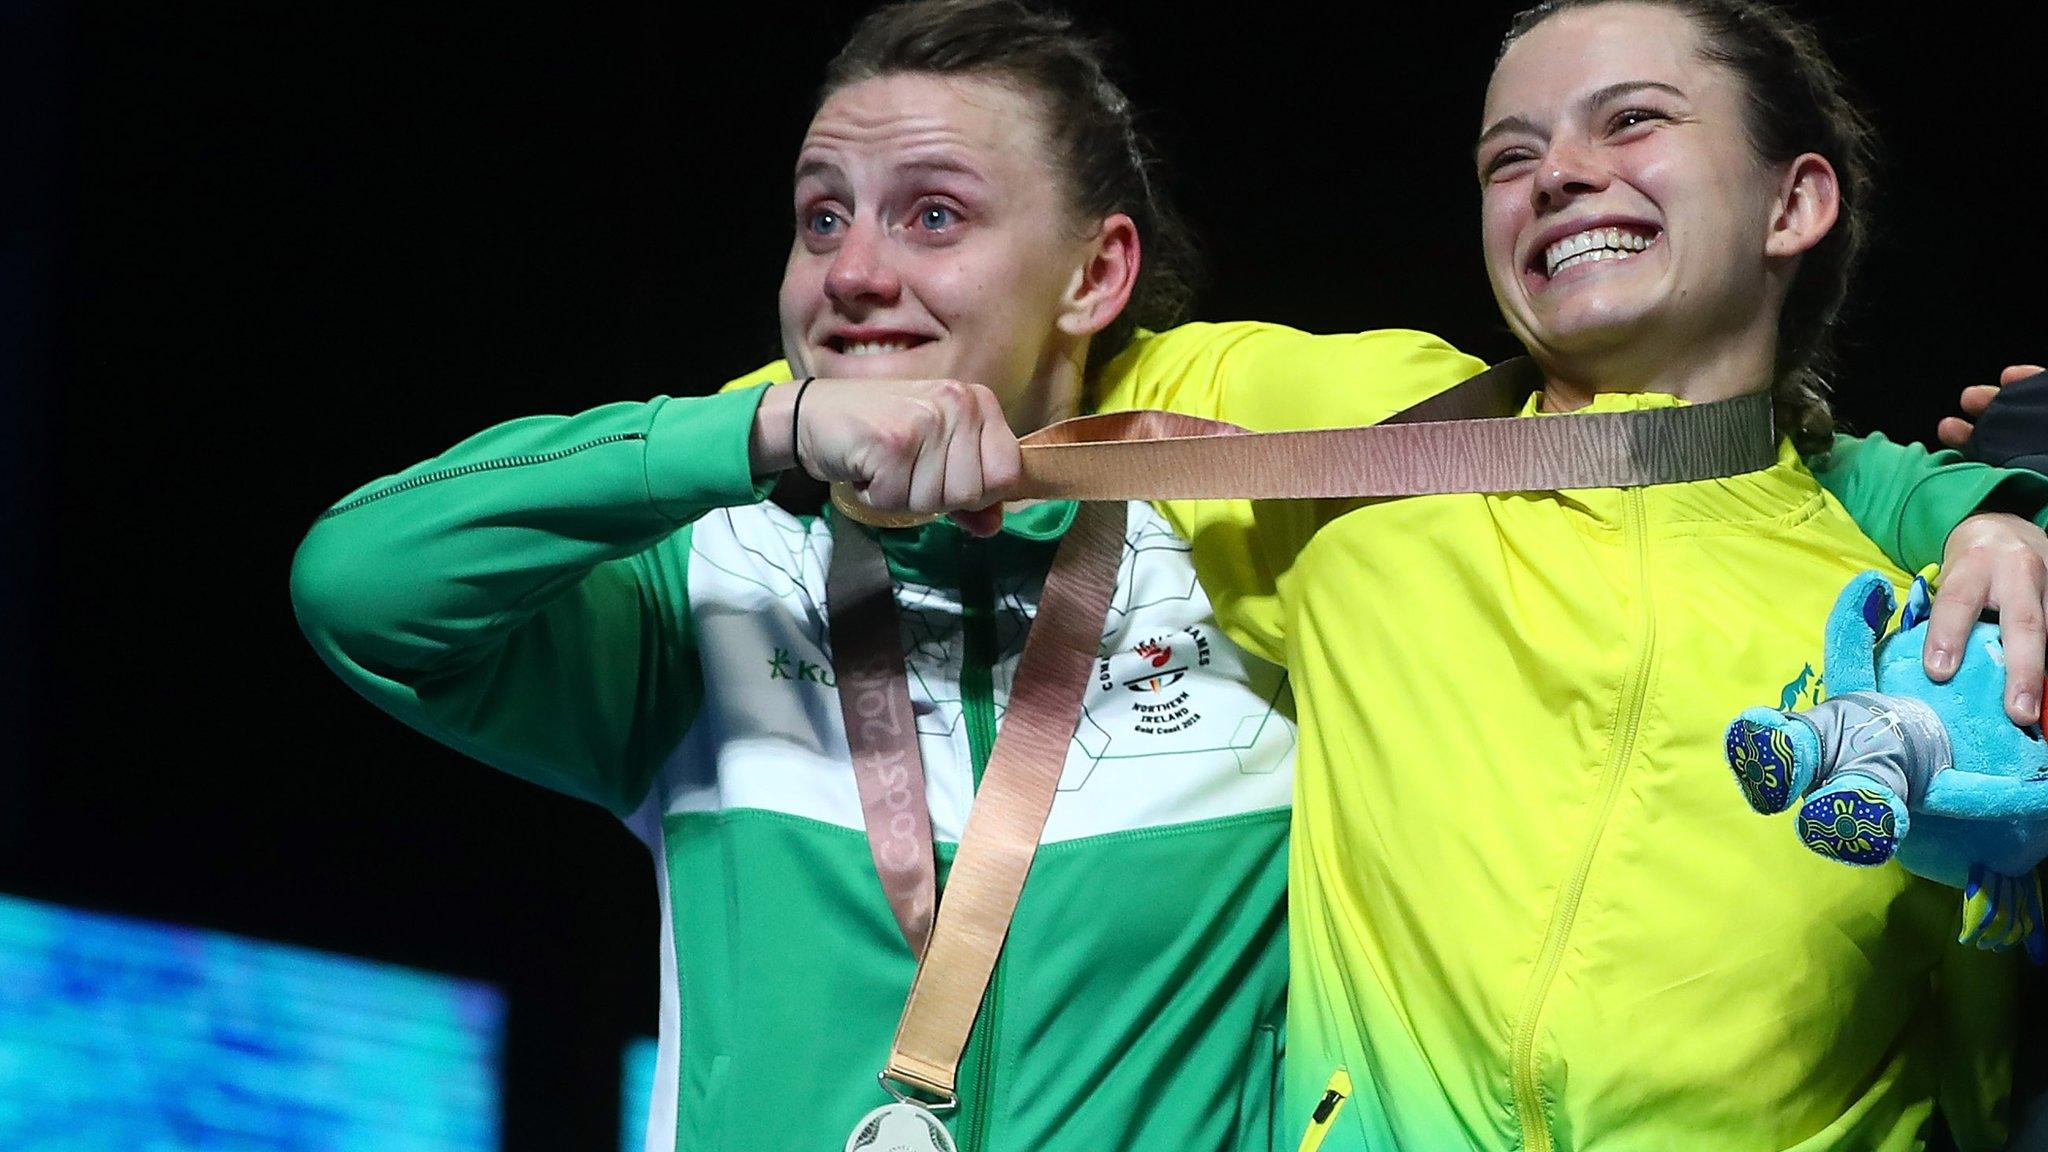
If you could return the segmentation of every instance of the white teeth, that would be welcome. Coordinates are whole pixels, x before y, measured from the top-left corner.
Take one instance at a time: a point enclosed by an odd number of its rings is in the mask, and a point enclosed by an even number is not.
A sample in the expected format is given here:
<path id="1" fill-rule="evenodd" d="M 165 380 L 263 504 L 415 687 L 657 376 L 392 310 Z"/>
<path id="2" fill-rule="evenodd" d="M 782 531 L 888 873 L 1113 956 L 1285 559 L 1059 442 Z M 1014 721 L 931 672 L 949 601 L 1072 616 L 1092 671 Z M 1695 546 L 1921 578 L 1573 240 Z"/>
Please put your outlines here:
<path id="1" fill-rule="evenodd" d="M 1595 228 L 1565 238 L 1549 246 L 1544 252 L 1547 275 L 1553 277 L 1563 270 L 1578 264 L 1611 259 L 1625 259 L 1649 247 L 1654 238 L 1641 236 L 1622 228 Z"/>
<path id="2" fill-rule="evenodd" d="M 912 346 L 906 341 L 863 341 L 844 344 L 843 354 L 850 356 L 866 356 L 904 350 Z"/>
<path id="3" fill-rule="evenodd" d="M 1557 264 L 1549 274 L 1554 276 L 1563 271 L 1580 264 L 1631 258 L 1633 253 L 1601 248 L 1592 250 L 1569 257 Z"/>

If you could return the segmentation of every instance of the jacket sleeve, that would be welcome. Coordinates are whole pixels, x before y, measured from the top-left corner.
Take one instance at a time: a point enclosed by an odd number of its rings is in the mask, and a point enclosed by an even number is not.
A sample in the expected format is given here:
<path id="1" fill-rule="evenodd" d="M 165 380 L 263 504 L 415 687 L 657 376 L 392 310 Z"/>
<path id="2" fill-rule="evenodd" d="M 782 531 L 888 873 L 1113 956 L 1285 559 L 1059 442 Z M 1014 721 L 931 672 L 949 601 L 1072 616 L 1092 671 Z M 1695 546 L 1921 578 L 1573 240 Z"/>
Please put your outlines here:
<path id="1" fill-rule="evenodd" d="M 748 439 L 761 388 L 702 398 L 612 404 L 572 416 L 530 417 L 491 428 L 404 472 L 370 483 L 323 513 L 297 550 L 290 586 L 299 623 L 323 661 L 370 701 L 431 737 L 519 777 L 627 814 L 640 804 L 661 761 L 686 730 L 702 693 L 687 604 L 688 523 L 715 508 L 757 502 L 770 484 L 749 474 Z"/>
<path id="2" fill-rule="evenodd" d="M 1962 520 L 1979 511 L 2012 511 L 2048 528 L 2048 477 L 2023 469 L 2008 469 L 1966 461 L 1953 451 L 1931 451 L 1919 444 L 1895 444 L 1879 433 L 1864 437 L 1838 435 L 1830 451 L 1807 462 L 1824 487 L 1836 496 L 1867 535 L 1903 569 L 1911 573 L 1941 560 L 1948 536 Z"/>
<path id="3" fill-rule="evenodd" d="M 1143 334 L 1103 370 L 1096 392 L 1098 410 L 1163 409 L 1224 421 L 1259 432 L 1374 424 L 1483 370 L 1486 364 L 1425 333 L 1397 329 L 1338 335 L 1313 335 L 1272 323 L 1187 324 L 1158 334 Z M 1195 567 L 1224 627 L 1239 644 L 1270 662 L 1283 662 L 1285 640 L 1278 591 L 1300 550 L 1321 525 L 1357 505 L 1355 501 L 1238 501 L 1160 501 L 1159 511 L 1192 546 Z"/>

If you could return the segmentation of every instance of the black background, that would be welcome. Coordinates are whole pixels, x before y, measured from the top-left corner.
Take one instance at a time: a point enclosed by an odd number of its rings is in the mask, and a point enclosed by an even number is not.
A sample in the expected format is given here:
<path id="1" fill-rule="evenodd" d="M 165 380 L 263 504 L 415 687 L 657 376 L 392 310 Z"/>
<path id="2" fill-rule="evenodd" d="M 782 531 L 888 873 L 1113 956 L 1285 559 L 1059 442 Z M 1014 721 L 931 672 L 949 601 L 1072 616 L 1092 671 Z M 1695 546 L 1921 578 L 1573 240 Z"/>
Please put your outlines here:
<path id="1" fill-rule="evenodd" d="M 611 1146 L 620 1043 L 655 1026 L 657 921 L 648 855 L 607 815 L 502 777 L 426 742 L 354 697 L 321 667 L 296 632 L 285 590 L 288 561 L 309 520 L 343 492 L 509 416 L 709 388 L 776 355 L 773 298 L 789 236 L 788 173 L 822 68 L 859 9 L 748 4 L 697 16 L 678 4 L 132 3 L 85 8 L 18 0 L 3 6 L 9 105 L 30 112 L 6 165 L 9 412 L 6 613 L 8 767 L 0 779 L 0 890 L 445 970 L 498 983 L 512 1000 L 505 1147 L 511 1151 Z M 1492 359 L 1514 351 L 1493 312 L 1480 263 L 1469 149 L 1494 46 L 1513 4 L 1433 3 L 1334 21 L 1317 5 L 1271 1 L 1201 16 L 1183 4 L 1079 6 L 1121 41 L 1119 70 L 1163 146 L 1210 263 L 1200 317 L 1281 319 L 1308 328 L 1425 327 Z M 1891 159 L 1879 244 L 1858 295 L 1838 407 L 1858 427 L 1925 439 L 1960 387 L 2047 351 L 2038 260 L 2046 250 L 2039 158 L 2048 133 L 2043 4 L 1921 5 L 1910 20 L 1861 3 L 1817 15 L 1886 135 Z"/>

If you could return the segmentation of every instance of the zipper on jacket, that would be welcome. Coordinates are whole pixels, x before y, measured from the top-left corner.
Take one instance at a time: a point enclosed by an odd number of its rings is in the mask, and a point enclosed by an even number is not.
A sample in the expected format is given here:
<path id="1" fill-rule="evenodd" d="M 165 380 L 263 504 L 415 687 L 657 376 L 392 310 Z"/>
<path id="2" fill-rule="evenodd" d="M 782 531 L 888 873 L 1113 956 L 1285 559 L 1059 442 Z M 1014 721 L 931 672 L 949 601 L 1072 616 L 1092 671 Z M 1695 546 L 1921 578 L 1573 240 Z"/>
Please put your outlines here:
<path id="1" fill-rule="evenodd" d="M 613 433 L 549 453 L 519 455 L 469 463 L 420 474 L 329 508 L 317 519 L 325 520 L 396 494 L 418 487 L 476 473 L 550 463 L 598 447 L 626 441 L 646 440 L 645 433 Z"/>
<path id="2" fill-rule="evenodd" d="M 1296 1152 L 1317 1152 L 1330 1132 L 1344 1103 L 1353 1092 L 1353 1085 L 1346 1069 L 1340 1068 L 1334 1071 L 1326 1085 L 1325 1092 L 1314 1111 Z"/>
<path id="3" fill-rule="evenodd" d="M 978 792 L 994 745 L 997 730 L 992 687 L 993 666 L 997 658 L 994 587 L 986 542 L 969 536 L 962 542 L 960 590 L 964 647 L 960 685 L 974 782 Z M 999 953 L 975 1026 L 980 1041 L 969 1087 L 962 1100 L 960 1152 L 983 1152 L 989 1145 L 990 1103 L 1000 1034 L 1000 1011 L 1006 964 Z"/>
<path id="4" fill-rule="evenodd" d="M 1534 974 L 1515 1023 L 1510 1056 L 1515 1105 L 1521 1128 L 1523 1152 L 1551 1152 L 1552 1140 L 1544 1112 L 1535 1051 L 1536 1033 L 1550 988 L 1555 978 L 1594 860 L 1621 789 L 1621 783 L 1637 742 L 1657 645 L 1656 617 L 1651 597 L 1645 503 L 1641 488 L 1626 489 L 1624 517 L 1627 535 L 1634 552 L 1641 606 L 1640 623 L 1642 639 L 1624 687 L 1613 748 L 1605 769 L 1599 815 L 1551 917 Z"/>
<path id="5" fill-rule="evenodd" d="M 993 577 L 990 570 L 986 542 L 969 537 L 962 544 L 960 589 L 964 646 L 961 687 L 974 782 L 978 791 L 995 741 L 997 728 L 993 702 L 992 669 L 997 658 Z"/>

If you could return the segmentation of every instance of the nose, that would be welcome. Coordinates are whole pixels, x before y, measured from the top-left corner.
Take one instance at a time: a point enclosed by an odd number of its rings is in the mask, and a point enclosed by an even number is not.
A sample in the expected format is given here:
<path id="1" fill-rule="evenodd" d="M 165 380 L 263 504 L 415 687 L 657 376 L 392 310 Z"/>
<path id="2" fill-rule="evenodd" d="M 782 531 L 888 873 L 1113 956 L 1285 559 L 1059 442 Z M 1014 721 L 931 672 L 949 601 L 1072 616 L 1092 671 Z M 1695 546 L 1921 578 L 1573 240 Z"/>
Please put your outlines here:
<path id="1" fill-rule="evenodd" d="M 1610 174 L 1591 150 L 1573 142 L 1557 142 L 1545 153 L 1532 186 L 1532 203 L 1538 214 L 1557 210 L 1580 196 L 1603 190 L 1609 184 Z"/>
<path id="2" fill-rule="evenodd" d="M 871 220 L 855 219 L 833 257 L 824 282 L 825 294 L 843 310 L 859 304 L 882 305 L 893 303 L 900 292 L 901 281 L 890 263 L 886 247 L 886 238 Z"/>

